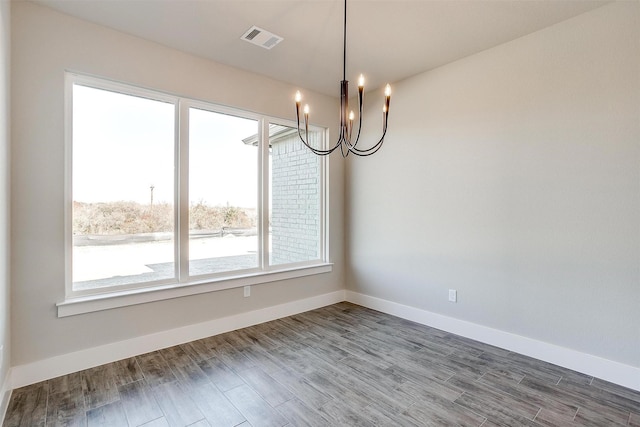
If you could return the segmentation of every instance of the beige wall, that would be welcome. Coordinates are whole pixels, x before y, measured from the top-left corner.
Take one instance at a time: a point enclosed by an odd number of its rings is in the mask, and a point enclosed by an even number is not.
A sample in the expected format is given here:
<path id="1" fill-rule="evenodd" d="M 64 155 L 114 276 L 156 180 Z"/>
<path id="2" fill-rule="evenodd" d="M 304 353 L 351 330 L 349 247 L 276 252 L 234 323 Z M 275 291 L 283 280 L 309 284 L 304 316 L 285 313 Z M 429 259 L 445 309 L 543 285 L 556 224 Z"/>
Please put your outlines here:
<path id="1" fill-rule="evenodd" d="M 618 2 L 590 12 L 522 38 L 395 84 L 387 140 L 381 152 L 365 161 L 350 161 L 347 172 L 347 252 L 349 256 L 348 289 L 358 292 L 479 324 L 640 368 L 640 2 Z M 447 289 L 457 289 L 459 303 L 447 302 Z M 370 121 L 379 120 L 379 108 L 375 104 Z"/>
<path id="2" fill-rule="evenodd" d="M 9 263 L 9 130 L 9 81 L 10 47 L 9 43 L 10 35 L 10 2 L 2 1 L 0 5 L 0 415 L 2 411 L 2 405 L 5 398 L 2 394 L 2 387 L 10 366 L 10 308 L 9 304 L 10 292 Z"/>
<path id="3" fill-rule="evenodd" d="M 12 314 L 12 362 L 14 366 L 100 345 L 323 294 L 344 288 L 342 258 L 343 162 L 330 162 L 331 247 L 330 259 L 336 263 L 332 273 L 253 286 L 251 298 L 243 298 L 241 288 L 57 319 L 55 303 L 64 299 L 64 71 L 71 70 L 284 118 L 293 119 L 293 95 L 296 88 L 260 76 L 224 66 L 102 27 L 78 20 L 27 2 L 14 2 L 12 6 L 12 111 L 13 115 L 12 176 L 12 260 L 13 288 L 11 300 Z M 335 100 L 321 95 L 313 95 L 319 111 L 326 110 L 328 116 L 318 116 L 317 124 L 326 126 L 332 123 Z"/>

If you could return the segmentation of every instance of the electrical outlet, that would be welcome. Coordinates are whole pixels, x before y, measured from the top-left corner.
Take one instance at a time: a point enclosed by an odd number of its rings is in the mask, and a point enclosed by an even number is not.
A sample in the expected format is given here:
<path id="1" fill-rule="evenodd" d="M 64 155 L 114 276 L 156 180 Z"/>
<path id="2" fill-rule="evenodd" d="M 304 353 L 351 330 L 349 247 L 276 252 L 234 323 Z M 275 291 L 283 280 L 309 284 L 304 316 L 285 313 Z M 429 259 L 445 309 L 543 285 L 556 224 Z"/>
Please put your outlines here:
<path id="1" fill-rule="evenodd" d="M 251 293 L 251 286 L 244 286 L 244 297 L 250 297 Z"/>
<path id="2" fill-rule="evenodd" d="M 451 302 L 457 302 L 457 291 L 453 289 L 449 289 L 448 300 Z"/>

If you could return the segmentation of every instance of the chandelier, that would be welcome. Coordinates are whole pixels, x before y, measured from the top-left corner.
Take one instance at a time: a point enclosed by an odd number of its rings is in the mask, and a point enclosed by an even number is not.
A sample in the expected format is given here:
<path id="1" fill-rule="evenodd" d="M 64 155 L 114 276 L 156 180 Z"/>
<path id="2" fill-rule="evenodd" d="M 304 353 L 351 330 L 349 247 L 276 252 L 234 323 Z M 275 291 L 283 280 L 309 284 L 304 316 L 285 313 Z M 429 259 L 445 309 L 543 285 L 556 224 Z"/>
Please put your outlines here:
<path id="1" fill-rule="evenodd" d="M 386 134 L 388 118 L 391 89 L 388 83 L 386 86 L 383 112 L 382 135 L 377 143 L 365 149 L 358 147 L 362 125 L 363 102 L 364 90 L 364 78 L 361 73 L 358 84 L 358 102 L 359 106 L 358 125 L 355 140 L 352 139 L 353 124 L 355 116 L 353 111 L 348 112 L 348 86 L 349 82 L 346 79 L 346 39 L 347 17 L 347 0 L 344 0 L 343 53 L 343 79 L 340 83 L 340 131 L 338 139 L 334 145 L 327 149 L 321 149 L 311 146 L 308 133 L 309 119 L 309 106 L 305 105 L 303 110 L 304 120 L 304 137 L 300 124 L 300 102 L 302 98 L 301 92 L 297 91 L 295 96 L 297 127 L 298 135 L 303 144 L 316 155 L 325 156 L 330 154 L 339 148 L 343 157 L 347 157 L 351 153 L 358 156 L 368 156 L 376 153 L 382 146 Z"/>

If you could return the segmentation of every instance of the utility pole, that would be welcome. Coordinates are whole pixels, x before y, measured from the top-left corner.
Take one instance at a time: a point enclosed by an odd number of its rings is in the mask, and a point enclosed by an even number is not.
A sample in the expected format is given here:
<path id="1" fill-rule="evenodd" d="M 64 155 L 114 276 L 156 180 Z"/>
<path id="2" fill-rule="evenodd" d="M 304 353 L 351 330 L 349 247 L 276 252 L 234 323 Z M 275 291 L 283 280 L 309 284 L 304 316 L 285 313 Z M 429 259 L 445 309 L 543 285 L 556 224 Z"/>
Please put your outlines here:
<path id="1" fill-rule="evenodd" d="M 150 209 L 151 213 L 153 209 L 153 194 L 154 188 L 155 188 L 153 184 L 150 187 Z"/>

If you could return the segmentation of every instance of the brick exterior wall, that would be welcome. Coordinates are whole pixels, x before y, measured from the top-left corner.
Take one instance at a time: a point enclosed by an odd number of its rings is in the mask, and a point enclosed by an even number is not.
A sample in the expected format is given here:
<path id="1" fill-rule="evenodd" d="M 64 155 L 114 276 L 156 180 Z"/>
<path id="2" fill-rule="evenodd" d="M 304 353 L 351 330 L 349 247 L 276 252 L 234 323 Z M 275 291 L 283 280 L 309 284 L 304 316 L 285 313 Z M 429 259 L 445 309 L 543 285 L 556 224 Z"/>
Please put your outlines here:
<path id="1" fill-rule="evenodd" d="M 281 264 L 311 260 L 320 258 L 319 248 L 320 234 L 320 158 L 311 152 L 300 142 L 296 132 L 271 140 L 272 179 L 271 244 L 271 264 Z M 309 137 L 315 143 L 321 139 L 321 133 L 310 133 Z"/>

